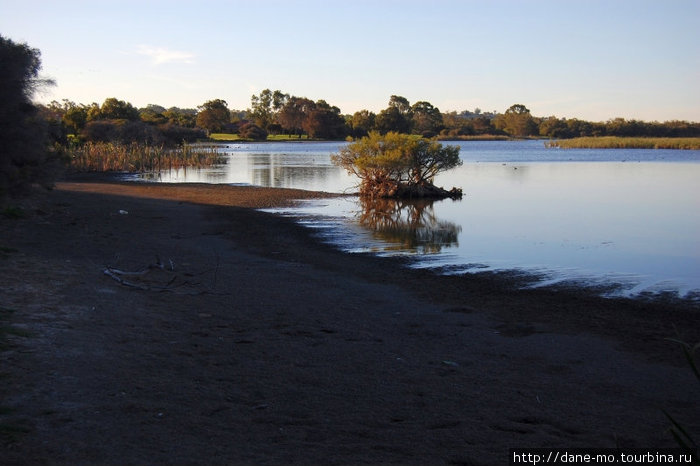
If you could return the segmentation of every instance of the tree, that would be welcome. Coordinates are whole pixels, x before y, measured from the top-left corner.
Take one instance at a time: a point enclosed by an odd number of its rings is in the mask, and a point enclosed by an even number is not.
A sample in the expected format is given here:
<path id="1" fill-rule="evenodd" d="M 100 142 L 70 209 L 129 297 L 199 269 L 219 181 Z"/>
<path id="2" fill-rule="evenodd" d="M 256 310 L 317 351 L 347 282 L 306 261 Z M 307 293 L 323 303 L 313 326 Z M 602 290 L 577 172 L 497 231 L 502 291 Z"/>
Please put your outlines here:
<path id="1" fill-rule="evenodd" d="M 539 125 L 539 134 L 546 137 L 560 139 L 570 137 L 569 127 L 567 127 L 567 123 L 564 119 L 560 119 L 554 116 L 551 116 L 542 120 Z"/>
<path id="2" fill-rule="evenodd" d="M 140 116 L 138 110 L 131 104 L 125 101 L 112 97 L 105 100 L 100 108 L 100 119 L 110 119 L 114 120 L 119 119 L 134 121 L 139 120 Z"/>
<path id="3" fill-rule="evenodd" d="M 172 107 L 163 112 L 163 116 L 167 118 L 169 124 L 190 128 L 194 128 L 196 124 L 197 113 L 197 109 L 183 109 L 176 107 Z"/>
<path id="4" fill-rule="evenodd" d="M 443 128 L 443 117 L 439 109 L 428 102 L 424 101 L 418 101 L 411 107 L 412 121 L 412 132 L 426 137 L 435 137 Z"/>
<path id="5" fill-rule="evenodd" d="M 50 82 L 39 79 L 39 71 L 41 67 L 40 51 L 25 44 L 18 44 L 0 35 L 0 129 L 0 193 L 0 197 L 9 192 L 16 192 L 37 181 L 47 187 L 51 185 L 59 164 L 59 152 L 49 151 L 49 141 L 46 121 L 41 118 L 35 105 L 33 105 L 31 99 L 36 88 Z"/>
<path id="6" fill-rule="evenodd" d="M 150 124 L 159 125 L 164 124 L 168 122 L 168 118 L 163 113 L 167 110 L 160 105 L 150 104 L 147 107 L 139 109 L 140 119 L 145 122 Z"/>
<path id="7" fill-rule="evenodd" d="M 353 137 L 360 137 L 367 136 L 370 131 L 374 130 L 375 126 L 376 115 L 374 113 L 367 110 L 361 110 L 354 113 L 349 124 L 350 125 Z"/>
<path id="8" fill-rule="evenodd" d="M 315 106 L 314 102 L 307 98 L 292 96 L 285 103 L 279 112 L 277 118 L 282 128 L 289 134 L 297 134 L 300 138 L 304 130 L 304 122 L 308 114 Z"/>
<path id="9" fill-rule="evenodd" d="M 87 122 L 87 106 L 73 104 L 71 107 L 66 110 L 62 118 L 62 120 L 67 129 L 70 134 L 78 134 L 85 126 Z"/>
<path id="10" fill-rule="evenodd" d="M 199 112 L 196 119 L 196 126 L 204 129 L 210 132 L 222 132 L 229 123 L 230 121 L 230 113 L 226 100 L 216 99 L 205 102 L 202 106 L 198 107 Z"/>
<path id="11" fill-rule="evenodd" d="M 101 119 L 100 107 L 98 103 L 93 102 L 86 108 L 87 120 L 87 122 L 95 121 Z"/>
<path id="12" fill-rule="evenodd" d="M 380 112 L 376 119 L 376 129 L 382 133 L 394 132 L 405 133 L 410 133 L 411 127 L 411 121 L 412 115 L 410 103 L 406 98 L 400 96 L 392 95 L 390 99 L 388 107 Z"/>
<path id="13" fill-rule="evenodd" d="M 412 109 L 409 101 L 404 97 L 395 95 L 391 95 L 389 102 L 389 107 L 395 108 L 403 115 L 407 118 L 411 116 Z"/>
<path id="14" fill-rule="evenodd" d="M 347 134 L 346 129 L 345 121 L 341 115 L 339 107 L 331 106 L 324 100 L 318 100 L 307 112 L 302 125 L 303 128 L 311 138 L 336 139 L 342 138 Z"/>
<path id="15" fill-rule="evenodd" d="M 538 129 L 529 109 L 521 104 L 514 104 L 506 110 L 505 114 L 498 116 L 493 123 L 495 127 L 504 131 L 510 135 L 516 137 L 525 137 L 536 133 Z"/>
<path id="16" fill-rule="evenodd" d="M 406 133 L 410 133 L 410 122 L 406 117 L 397 107 L 391 106 L 381 111 L 377 116 L 375 122 L 375 126 L 378 131 L 383 134 L 391 132 Z"/>
<path id="17" fill-rule="evenodd" d="M 290 96 L 278 90 L 272 91 L 269 89 L 265 89 L 258 95 L 251 95 L 251 109 L 248 110 L 248 116 L 255 124 L 264 129 L 267 130 L 271 124 L 275 123 L 277 114 L 281 110 L 285 103 L 289 100 Z"/>
<path id="18" fill-rule="evenodd" d="M 433 184 L 434 178 L 438 173 L 461 165 L 458 146 L 444 146 L 434 141 L 430 141 L 420 137 L 392 132 L 382 135 L 377 132 L 372 132 L 368 136 L 348 145 L 332 156 L 332 161 L 360 179 L 360 194 L 371 198 L 394 197 L 402 198 L 409 197 L 434 197 L 438 198 L 451 197 L 458 198 L 462 196 L 461 189 L 454 188 L 450 191 L 439 188 Z"/>

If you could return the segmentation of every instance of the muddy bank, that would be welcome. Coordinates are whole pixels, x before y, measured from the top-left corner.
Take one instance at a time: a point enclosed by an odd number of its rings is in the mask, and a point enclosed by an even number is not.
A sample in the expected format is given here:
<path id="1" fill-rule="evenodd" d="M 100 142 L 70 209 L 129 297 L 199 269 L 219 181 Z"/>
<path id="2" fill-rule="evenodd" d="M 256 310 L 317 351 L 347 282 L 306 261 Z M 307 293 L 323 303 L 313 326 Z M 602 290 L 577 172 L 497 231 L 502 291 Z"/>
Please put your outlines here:
<path id="1" fill-rule="evenodd" d="M 677 346 L 664 339 L 678 335 L 689 341 L 700 341 L 700 317 L 694 303 L 607 299 L 576 289 L 519 290 L 515 285 L 524 277 L 488 274 L 453 278 L 403 267 L 402 260 L 343 254 L 321 243 L 291 220 L 252 210 L 325 194 L 261 188 L 70 182 L 25 201 L 25 216 L 0 219 L 0 305 L 7 317 L 2 323 L 20 331 L 3 335 L 0 425 L 4 425 L 0 458 L 4 464 L 374 464 L 503 464 L 511 447 L 674 447 L 662 409 L 672 412 L 694 432 L 700 431 L 696 384 Z M 104 270 L 122 271 L 121 283 Z"/>

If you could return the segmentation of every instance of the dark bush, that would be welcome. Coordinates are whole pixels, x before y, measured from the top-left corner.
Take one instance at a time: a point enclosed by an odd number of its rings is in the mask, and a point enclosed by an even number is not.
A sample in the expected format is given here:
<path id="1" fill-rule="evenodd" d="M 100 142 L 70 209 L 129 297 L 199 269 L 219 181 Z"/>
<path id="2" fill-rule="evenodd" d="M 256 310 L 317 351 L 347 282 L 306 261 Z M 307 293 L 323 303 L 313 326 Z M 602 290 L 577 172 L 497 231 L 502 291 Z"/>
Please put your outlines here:
<path id="1" fill-rule="evenodd" d="M 47 121 L 39 114 L 37 107 L 32 104 L 31 97 L 36 87 L 41 84 L 38 75 L 41 66 L 39 50 L 30 48 L 27 44 L 17 44 L 10 40 L 0 36 L 0 196 L 13 192 L 17 192 L 34 183 L 39 183 L 47 187 L 51 186 L 60 166 L 58 153 L 49 149 L 49 130 Z"/>
<path id="2" fill-rule="evenodd" d="M 161 133 L 167 145 L 178 145 L 184 142 L 194 142 L 200 139 L 205 139 L 207 136 L 205 131 L 197 128 L 190 128 L 171 124 L 159 125 L 158 129 Z"/>
<path id="3" fill-rule="evenodd" d="M 108 142 L 116 140 L 119 131 L 118 126 L 114 121 L 108 120 L 98 120 L 87 123 L 80 134 L 82 140 L 93 142 Z"/>
<path id="4" fill-rule="evenodd" d="M 244 139 L 261 140 L 267 139 L 268 133 L 263 129 L 257 125 L 249 122 L 243 125 L 239 129 L 239 136 Z"/>
<path id="5" fill-rule="evenodd" d="M 160 145 L 164 144 L 165 140 L 164 136 L 157 128 L 142 121 L 127 121 L 118 123 L 117 141 L 123 144 L 137 143 L 151 145 Z"/>

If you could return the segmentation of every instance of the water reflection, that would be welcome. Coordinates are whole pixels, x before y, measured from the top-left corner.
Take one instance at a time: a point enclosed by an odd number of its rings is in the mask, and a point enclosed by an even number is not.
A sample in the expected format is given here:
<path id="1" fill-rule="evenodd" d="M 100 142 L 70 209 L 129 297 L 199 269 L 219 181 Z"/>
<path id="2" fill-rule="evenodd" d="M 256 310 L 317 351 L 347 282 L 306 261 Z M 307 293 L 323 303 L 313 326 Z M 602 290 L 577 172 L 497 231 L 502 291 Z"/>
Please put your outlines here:
<path id="1" fill-rule="evenodd" d="M 306 186 L 321 187 L 328 186 L 330 179 L 338 172 L 338 168 L 328 163 L 315 163 L 311 157 L 303 157 L 286 154 L 251 154 L 247 159 L 250 184 L 267 187 L 281 187 L 288 188 L 300 186 Z"/>
<path id="2" fill-rule="evenodd" d="M 359 224 L 371 231 L 375 238 L 389 244 L 387 250 L 399 250 L 423 254 L 439 253 L 444 248 L 458 245 L 458 237 L 462 228 L 454 223 L 440 220 L 436 217 L 432 200 L 412 200 L 372 199 L 360 198 L 361 211 L 356 214 Z"/>

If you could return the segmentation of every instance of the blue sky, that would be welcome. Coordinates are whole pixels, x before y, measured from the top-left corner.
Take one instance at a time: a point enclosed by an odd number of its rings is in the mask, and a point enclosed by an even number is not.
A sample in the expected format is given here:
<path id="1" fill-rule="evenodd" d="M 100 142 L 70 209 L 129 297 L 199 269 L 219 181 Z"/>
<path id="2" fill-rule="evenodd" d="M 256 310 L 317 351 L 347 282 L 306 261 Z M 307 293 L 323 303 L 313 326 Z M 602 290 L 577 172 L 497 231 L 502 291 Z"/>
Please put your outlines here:
<path id="1" fill-rule="evenodd" d="M 663 121 L 673 119 L 700 120 L 700 0 L 624 0 L 460 1 L 437 0 L 253 1 L 152 1 L 0 0 L 0 34 L 17 42 L 24 42 L 42 51 L 43 73 L 58 83 L 50 92 L 37 96 L 40 101 L 67 99 L 86 104 L 114 96 L 140 107 L 151 103 L 166 106 L 195 107 L 211 99 L 224 98 L 232 109 L 244 109 L 250 106 L 250 96 L 268 88 L 314 99 L 324 99 L 349 114 L 364 108 L 377 112 L 386 107 L 391 94 L 404 96 L 412 103 L 423 99 L 445 111 L 480 108 L 502 112 L 515 102 L 524 104 L 537 116 L 555 116 L 600 121 L 618 117 Z"/>

